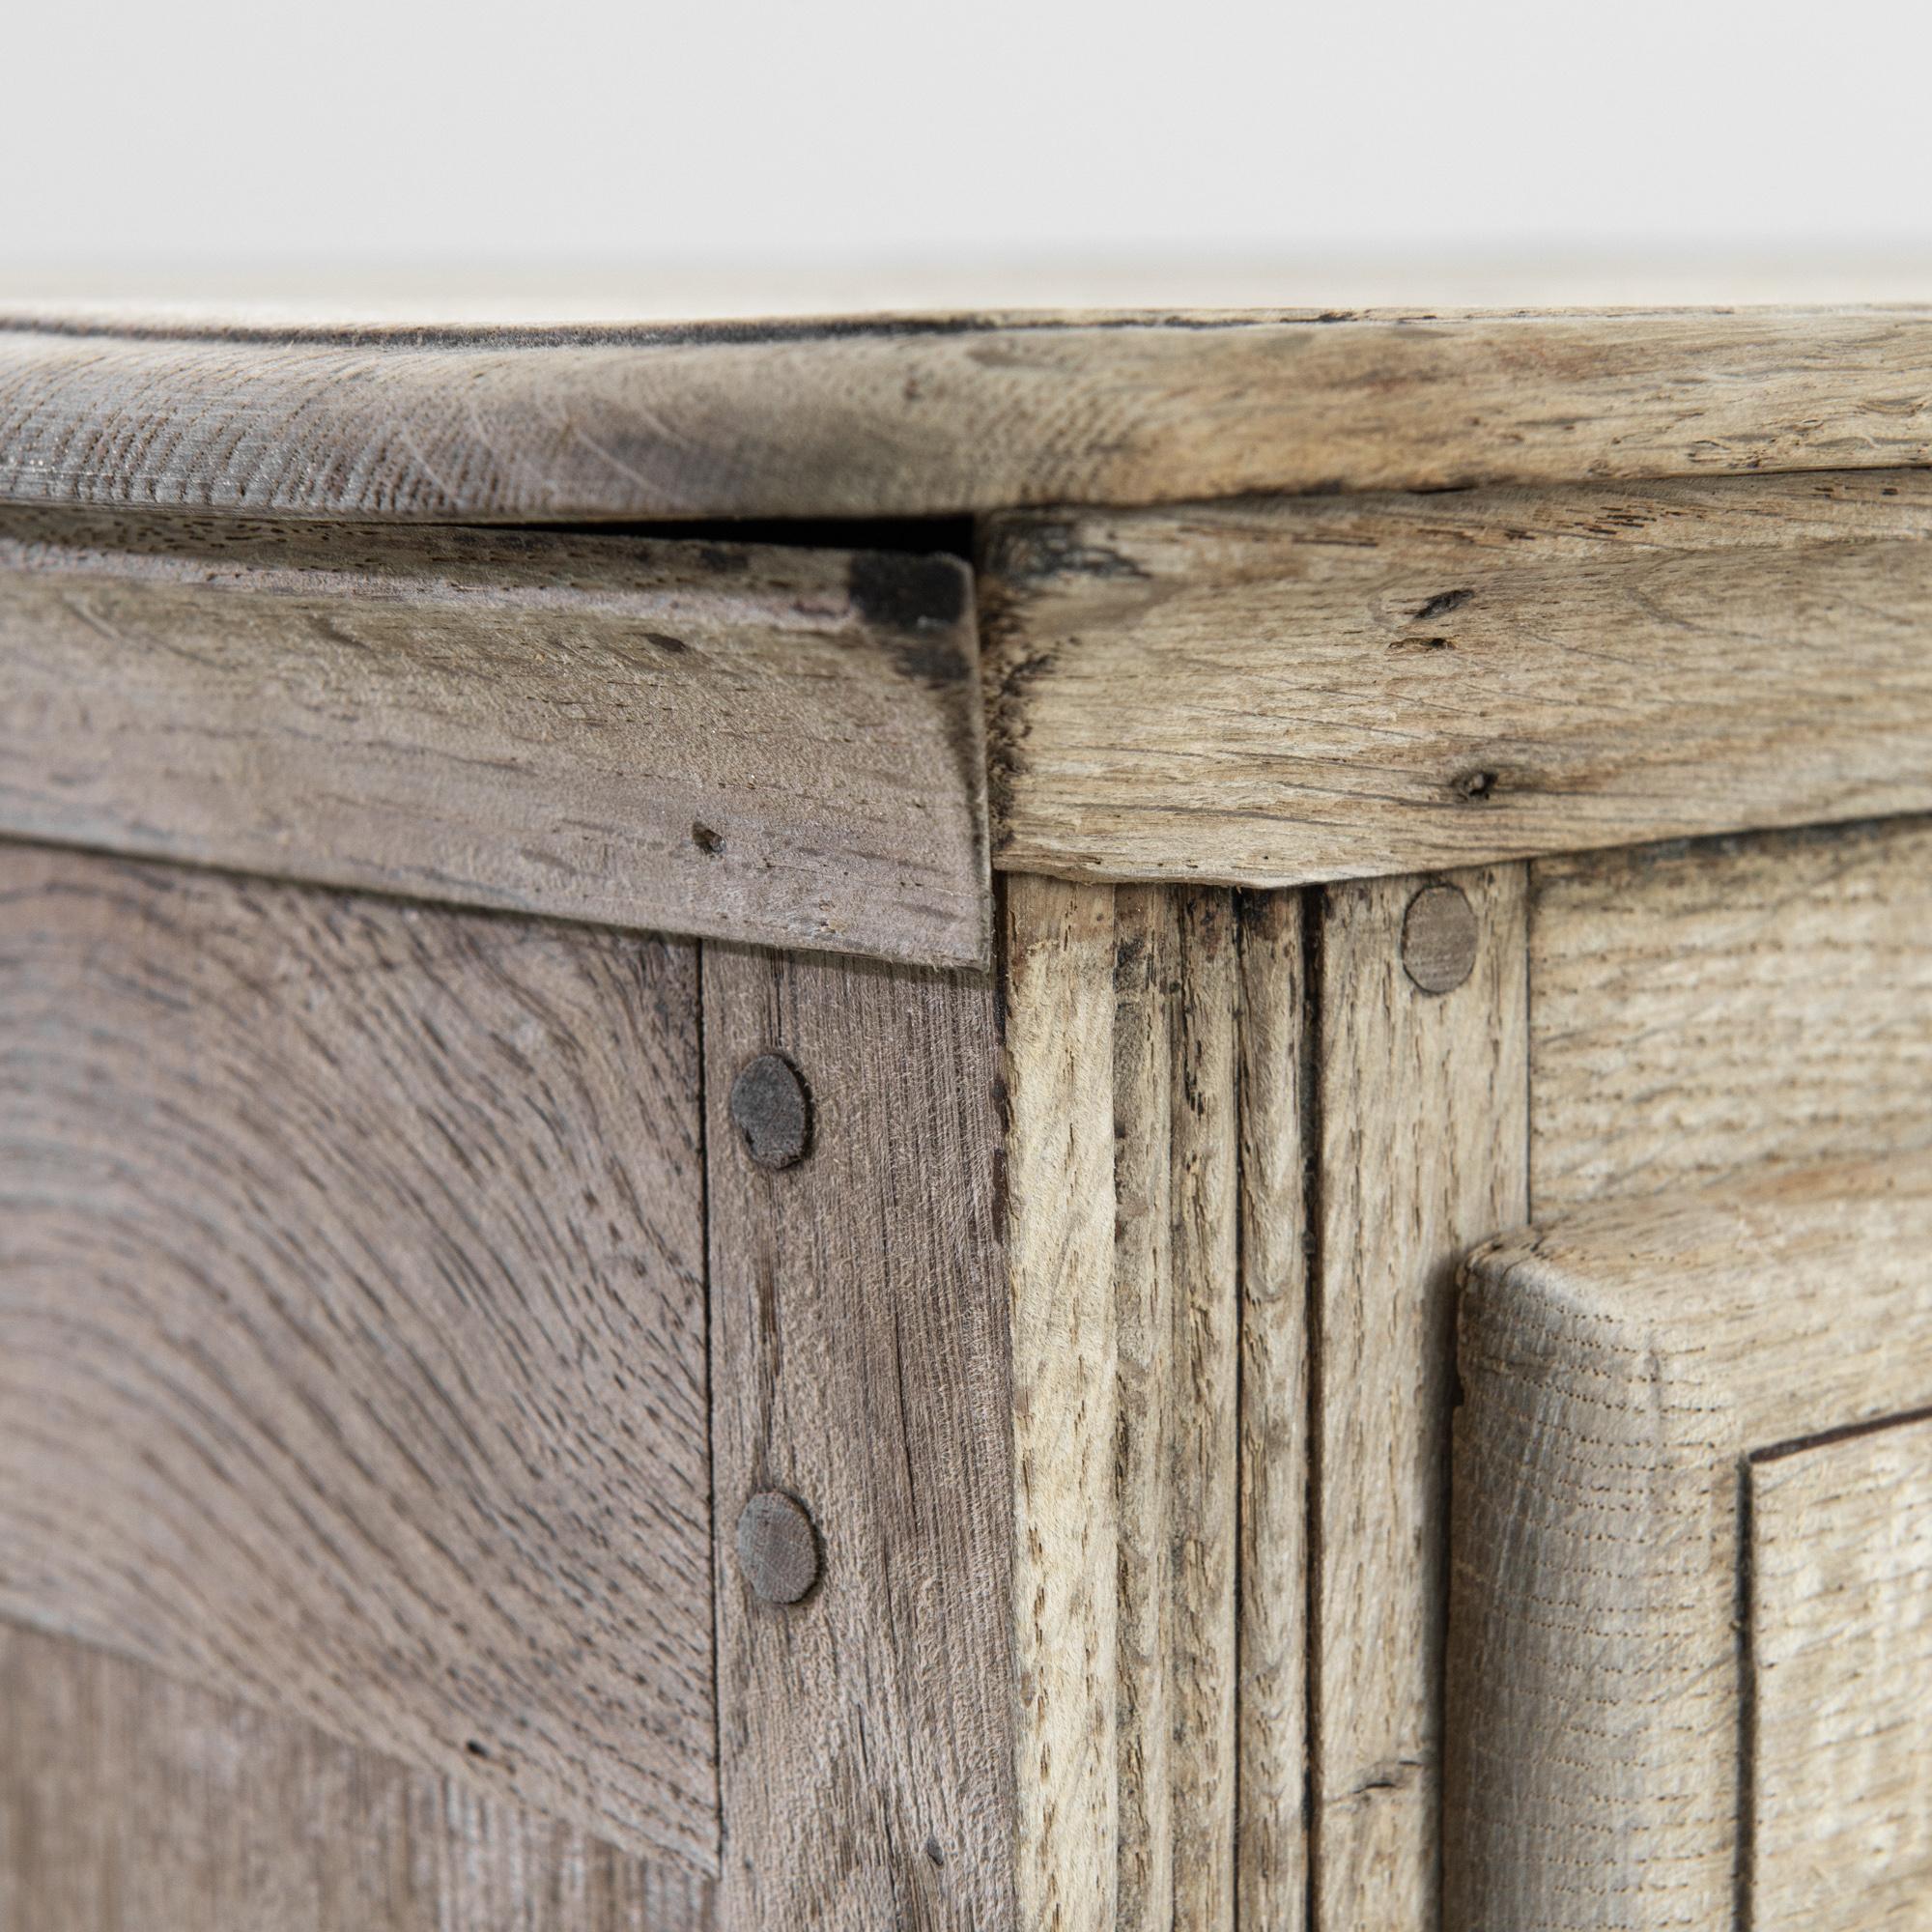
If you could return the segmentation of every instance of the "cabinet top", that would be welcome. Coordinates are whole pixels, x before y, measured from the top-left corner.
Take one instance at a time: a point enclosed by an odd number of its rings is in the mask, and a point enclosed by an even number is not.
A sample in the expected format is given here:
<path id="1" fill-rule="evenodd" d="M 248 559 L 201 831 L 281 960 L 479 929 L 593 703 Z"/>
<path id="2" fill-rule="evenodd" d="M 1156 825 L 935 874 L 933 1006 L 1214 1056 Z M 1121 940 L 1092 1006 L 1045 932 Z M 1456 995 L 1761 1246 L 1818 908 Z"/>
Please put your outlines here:
<path id="1" fill-rule="evenodd" d="M 240 308 L 225 316 L 65 302 L 0 306 L 0 502 L 197 509 L 357 521 L 561 523 L 751 518 L 917 518 L 1044 503 L 1132 505 L 1270 493 L 1398 490 L 1932 464 L 1932 305 L 1605 309 L 1146 309 L 946 311 L 692 321 L 528 323 L 348 320 Z"/>

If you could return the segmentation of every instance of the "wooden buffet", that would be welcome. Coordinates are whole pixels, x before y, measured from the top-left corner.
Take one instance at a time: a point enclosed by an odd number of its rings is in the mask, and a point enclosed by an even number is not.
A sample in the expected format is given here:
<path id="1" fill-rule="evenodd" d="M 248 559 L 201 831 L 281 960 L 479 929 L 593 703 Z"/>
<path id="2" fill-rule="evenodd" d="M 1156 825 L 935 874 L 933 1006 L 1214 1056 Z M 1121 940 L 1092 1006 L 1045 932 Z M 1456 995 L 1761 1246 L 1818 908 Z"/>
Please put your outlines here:
<path id="1" fill-rule="evenodd" d="M 33 1932 L 1405 1932 L 1932 1923 L 1932 309 L 958 314 L 622 327 L 222 320 L 42 306 L 0 319 L 0 1924 Z"/>

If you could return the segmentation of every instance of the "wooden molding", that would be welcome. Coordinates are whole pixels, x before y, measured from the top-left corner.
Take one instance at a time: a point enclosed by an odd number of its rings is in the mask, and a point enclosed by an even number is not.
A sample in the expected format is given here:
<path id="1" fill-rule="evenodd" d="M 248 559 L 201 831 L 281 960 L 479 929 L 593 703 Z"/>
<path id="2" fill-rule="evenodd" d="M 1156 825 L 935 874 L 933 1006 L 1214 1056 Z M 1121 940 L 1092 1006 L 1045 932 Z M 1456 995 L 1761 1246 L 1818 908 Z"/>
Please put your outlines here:
<path id="1" fill-rule="evenodd" d="M 1932 475 L 1894 472 L 1268 501 L 1140 512 L 1051 512 L 992 519 L 983 550 L 996 865 L 1066 876 L 1214 880 L 1267 886 L 1419 871 L 1651 839 L 1932 810 Z"/>
<path id="2" fill-rule="evenodd" d="M 1006 1255 L 1010 1285 L 1013 1455 L 1011 1493 L 1018 1926 L 1111 1932 L 1118 1917 L 1121 1796 L 1118 1778 L 1119 1523 L 1115 1486 L 1120 1364 L 1113 1271 L 1115 1145 L 1113 1123 L 1114 895 L 1109 889 L 1017 877 L 1005 891 Z"/>
<path id="3" fill-rule="evenodd" d="M 1301 1118 L 1305 1015 L 1300 903 L 1294 895 L 1243 904 L 1218 890 L 1122 889 L 1019 876 L 1007 885 L 1008 1252 L 1014 1339 L 1014 1589 L 1021 1924 L 1088 1932 L 1231 1926 L 1242 1909 L 1288 1932 L 1302 1928 L 1307 1895 L 1305 1607 L 1307 1349 Z"/>
<path id="4" fill-rule="evenodd" d="M 1303 895 L 1289 893 L 1237 897 L 1240 942 L 1238 1108 L 1240 1341 L 1238 1479 L 1240 1524 L 1238 1622 L 1236 1895 L 1232 1924 L 1302 1932 L 1308 1902 L 1308 1575 L 1310 1392 L 1309 1256 L 1307 1195 L 1310 1014 Z"/>
<path id="5" fill-rule="evenodd" d="M 370 521 L 520 523 L 739 517 L 897 517 L 1047 503 L 1141 503 L 1230 497 L 1932 463 L 1932 315 L 1921 306 L 1565 312 L 1267 311 L 946 314 L 624 327 L 384 327 L 329 321 L 199 326 L 163 316 L 24 309 L 0 319 L 0 500 L 120 509 L 176 508 Z"/>
<path id="6" fill-rule="evenodd" d="M 1116 1662 L 1120 1857 L 1117 1922 L 1123 1932 L 1234 1924 L 1239 1740 L 1237 1721 L 1241 1324 L 1237 1094 L 1241 962 L 1233 896 L 1224 891 L 1131 887 L 1114 893 L 1113 1244 L 1118 1428 L 1114 1481 L 1119 1544 Z"/>
<path id="7" fill-rule="evenodd" d="M 981 721 L 972 591 L 965 566 L 944 557 L 530 533 L 396 531 L 15 512 L 0 516 L 0 832 L 523 913 L 938 963 L 986 965 L 990 942 Z"/>

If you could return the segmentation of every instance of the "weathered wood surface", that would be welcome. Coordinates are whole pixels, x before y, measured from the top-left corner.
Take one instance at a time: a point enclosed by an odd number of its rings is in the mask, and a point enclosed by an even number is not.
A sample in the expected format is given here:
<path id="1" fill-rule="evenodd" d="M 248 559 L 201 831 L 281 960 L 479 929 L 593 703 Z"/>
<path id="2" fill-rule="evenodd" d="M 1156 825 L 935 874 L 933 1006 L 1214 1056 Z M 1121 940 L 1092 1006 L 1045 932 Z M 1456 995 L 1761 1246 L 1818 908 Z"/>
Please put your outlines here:
<path id="1" fill-rule="evenodd" d="M 1526 881 L 1521 867 L 1460 873 L 1447 881 L 1385 880 L 1336 886 L 1321 895 L 1313 1188 L 1313 1777 L 1314 1925 L 1318 1932 L 1433 1925 L 1437 1909 L 1443 1734 L 1440 1693 L 1449 1536 L 1446 1476 L 1453 1383 L 1453 1308 L 1457 1264 L 1471 1244 L 1522 1219 L 1527 1204 Z M 1455 991 L 1429 994 L 1405 970 L 1402 942 L 1406 912 L 1416 894 L 1446 882 L 1467 895 L 1479 930 L 1473 971 Z"/>
<path id="2" fill-rule="evenodd" d="M 1016 1639 L 1020 1651 L 1022 1922 L 1067 1928 L 1232 1928 L 1243 1898 L 1273 1926 L 1298 1925 L 1305 1900 L 1307 1376 L 1301 1118 L 1304 991 L 1300 909 L 1294 896 L 1241 907 L 1219 890 L 1086 887 L 1023 875 L 1008 881 L 1006 1050 L 1009 1094 L 1009 1167 L 1016 1370 Z"/>
<path id="3" fill-rule="evenodd" d="M 1238 1063 L 1239 958 L 1232 895 L 1205 890 L 1178 894 L 1179 997 L 1169 1025 L 1174 1059 L 1170 1148 L 1173 1220 L 1174 1324 L 1169 1372 L 1176 1416 L 1174 1474 L 1175 1635 L 1179 1661 L 1171 1711 L 1177 1816 L 1174 1905 L 1167 1923 L 1234 1930 L 1238 1739 L 1237 1727 L 1239 1527 L 1238 1473 L 1241 1298 L 1238 1243 Z"/>
<path id="4" fill-rule="evenodd" d="M 696 955 L 691 948 L 14 845 L 0 848 L 0 1613 L 97 1642 L 500 1800 L 512 1799 L 626 1847 L 713 1871 L 717 1859 Z"/>
<path id="5" fill-rule="evenodd" d="M 1149 512 L 1058 511 L 994 520 L 984 556 L 996 865 L 1073 877 L 1205 879 L 1271 886 L 1459 866 L 1690 835 L 1932 809 L 1932 475 L 1833 475 L 1267 501 Z"/>
<path id="6" fill-rule="evenodd" d="M 1932 1161 L 1918 1156 L 1733 1180 L 1716 1193 L 1609 1203 L 1497 1241 L 1471 1259 L 1462 1304 L 1449 1693 L 1448 1925 L 1453 1928 L 1627 1928 L 1731 1925 L 1740 1867 L 1740 1790 L 1747 1723 L 1740 1617 L 1748 1615 L 1744 1459 L 1809 1436 L 1882 1421 L 1924 1403 L 1932 1349 Z"/>
<path id="7" fill-rule="evenodd" d="M 1123 1929 L 1234 1925 L 1238 1735 L 1236 1722 L 1240 1330 L 1236 1097 L 1240 959 L 1230 895 L 1131 887 L 1115 895 L 1114 1196 L 1117 1394 L 1119 1888 L 1116 1923 Z"/>
<path id="8" fill-rule="evenodd" d="M 1808 1932 L 1865 1932 L 1924 1923 L 1932 1893 L 1932 1422 L 1921 1418 L 1750 1463 L 1751 1900 L 1756 1927 L 1806 1927 Z"/>
<path id="9" fill-rule="evenodd" d="M 1012 1623 L 1016 1671 L 1017 1905 L 1021 1932 L 1116 1932 L 1121 1804 L 1118 1771 L 1119 1528 L 1116 1496 L 1119 1358 L 1114 1243 L 1115 920 L 1113 892 L 1020 876 L 1006 891 L 1005 1021 L 1007 1233 L 1012 1355 Z"/>
<path id="10" fill-rule="evenodd" d="M 615 923 L 929 961 L 985 964 L 990 943 L 981 716 L 971 585 L 964 566 L 950 558 L 536 533 L 319 529 L 204 519 L 73 518 L 16 511 L 0 518 L 0 831 L 436 899 Z"/>
<path id="11" fill-rule="evenodd" d="M 1301 895 L 1283 893 L 1240 900 L 1239 1237 L 1241 1372 L 1239 1398 L 1240 1571 L 1236 1924 L 1297 1932 L 1305 1925 L 1308 1888 L 1307 1740 L 1309 1350 L 1306 1187 L 1308 993 Z"/>
<path id="12" fill-rule="evenodd" d="M 529 327 L 370 326 L 342 321 L 202 325 L 164 317 L 13 306 L 0 321 L 0 499 L 441 522 L 539 522 L 746 516 L 906 516 L 1047 502 L 1138 503 L 1273 492 L 1396 489 L 1932 463 L 1932 315 L 1922 307 L 1513 312 L 1502 311 L 964 313 L 713 324 Z"/>
<path id="13" fill-rule="evenodd" d="M 1181 993 L 1180 939 L 1173 893 L 1161 887 L 1126 887 L 1114 894 L 1115 1009 L 1113 1022 L 1114 1267 L 1117 1438 L 1114 1498 L 1119 1544 L 1116 1642 L 1119 1859 L 1115 1924 L 1141 1932 L 1175 1924 L 1178 1753 L 1202 1741 L 1179 1737 L 1173 1719 L 1176 1672 L 1184 1662 L 1177 1638 L 1175 1493 L 1178 1437 L 1188 1426 L 1185 1378 L 1177 1362 L 1173 1135 L 1175 1061 L 1172 1009 Z"/>
<path id="14" fill-rule="evenodd" d="M 1652 1192 L 1745 1173 L 1770 1163 L 1802 1164 L 1926 1146 L 1932 1134 L 1932 822 L 1902 821 L 1543 861 L 1532 866 L 1532 1203 L 1539 1219 L 1611 1194 Z"/>
<path id="15" fill-rule="evenodd" d="M 384 1757 L 75 1641 L 0 1624 L 0 1710 L 6 1711 L 6 1750 L 0 1754 L 0 1925 L 39 1932 L 711 1932 L 713 1879 L 626 1856 L 578 1830 Z"/>
<path id="16" fill-rule="evenodd" d="M 703 956 L 721 1771 L 724 1839 L 720 1917 L 724 1925 L 873 1932 L 880 1926 L 1013 1932 L 1015 1876 L 1010 1552 L 1012 1396 L 996 1187 L 998 1051 L 992 988 L 986 979 L 710 946 Z M 777 1491 L 806 1508 L 823 1553 L 816 1584 L 795 1604 L 763 1601 L 742 1570 L 732 1527 L 753 1493 Z M 779 1169 L 753 1160 L 728 1099 L 742 1066 L 772 1050 L 786 1056 L 810 1098 L 810 1151 Z"/>

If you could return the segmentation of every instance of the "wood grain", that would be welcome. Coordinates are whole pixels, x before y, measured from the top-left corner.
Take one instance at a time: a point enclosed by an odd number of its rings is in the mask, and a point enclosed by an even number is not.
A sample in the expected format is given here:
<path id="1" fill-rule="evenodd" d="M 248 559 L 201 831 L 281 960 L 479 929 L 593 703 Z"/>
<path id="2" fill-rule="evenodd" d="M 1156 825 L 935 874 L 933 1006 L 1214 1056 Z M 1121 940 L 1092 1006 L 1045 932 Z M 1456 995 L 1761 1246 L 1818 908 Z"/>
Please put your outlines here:
<path id="1" fill-rule="evenodd" d="M 1306 1184 L 1309 1021 L 1302 900 L 1298 894 L 1247 897 L 1240 902 L 1240 1227 L 1241 1364 L 1239 1402 L 1240 1543 L 1236 1924 L 1295 1932 L 1305 1926 L 1308 1889 L 1307 1744 L 1309 1350 Z"/>
<path id="2" fill-rule="evenodd" d="M 1204 879 L 1270 886 L 1422 870 L 1681 836 L 1839 820 L 1932 808 L 1932 667 L 1922 643 L 1932 613 L 1932 476 L 1894 472 L 1272 500 L 1148 512 L 1061 511 L 993 520 L 983 553 L 997 864 L 1074 877 Z"/>
<path id="3" fill-rule="evenodd" d="M 1015 1872 L 1011 1608 L 1012 1396 L 996 1187 L 998 1048 L 992 986 L 985 979 L 711 946 L 704 957 L 719 1696 L 724 1848 L 720 1918 L 729 1926 L 1013 1932 Z M 762 1602 L 740 1568 L 730 1530 L 748 1497 L 776 1489 L 809 1511 L 823 1553 L 818 1582 L 794 1605 Z M 771 1050 L 788 1058 L 811 1097 L 811 1140 L 804 1159 L 778 1171 L 755 1163 L 729 1118 L 729 1092 L 742 1065 Z"/>
<path id="4" fill-rule="evenodd" d="M 322 529 L 201 519 L 0 516 L 0 832 L 521 912 L 938 962 L 987 963 L 991 936 L 977 645 L 968 573 L 951 558 L 534 533 Z"/>
<path id="5" fill-rule="evenodd" d="M 1605 1203 L 1496 1241 L 1471 1259 L 1462 1304 L 1449 1700 L 1448 1924 L 1452 1928 L 1632 1928 L 1732 1924 L 1740 1864 L 1739 1821 L 1746 1727 L 1744 1623 L 1750 1623 L 1745 1458 L 1823 1434 L 1880 1422 L 1924 1402 L 1932 1347 L 1932 1161 L 1917 1156 L 1734 1179 L 1714 1192 Z M 1835 1534 L 1864 1535 L 1851 1519 L 1836 1531 L 1805 1518 L 1804 1535 L 1823 1551 Z M 1860 1639 L 1854 1616 L 1838 1660 L 1855 1665 Z M 1916 1639 L 1901 1626 L 1901 1666 Z M 1841 1817 L 1861 1801 L 1841 1790 Z"/>
<path id="6" fill-rule="evenodd" d="M 1122 1802 L 1118 1766 L 1119 1531 L 1115 1468 L 1120 1389 L 1114 1242 L 1115 919 L 1113 892 L 1021 876 L 1007 882 L 1004 978 L 1008 1259 L 1012 1347 L 1013 1526 L 1012 1627 L 1017 1675 L 1017 1920 L 1024 1932 L 1113 1932 L 1117 1924 Z"/>
<path id="7" fill-rule="evenodd" d="M 1238 1066 L 1239 954 L 1232 896 L 1203 889 L 1177 895 L 1180 993 L 1173 1023 L 1174 1074 L 1172 1130 L 1175 1324 L 1168 1357 L 1177 1420 L 1174 1466 L 1177 1669 L 1172 1712 L 1178 1820 L 1173 1924 L 1232 1930 L 1235 1923 L 1238 1674 L 1240 1284 L 1238 1258 Z"/>
<path id="8" fill-rule="evenodd" d="M 1033 503 L 1134 503 L 1277 492 L 1446 488 L 1487 483 L 1915 465 L 1932 462 L 1932 317 L 1923 307 L 1588 311 L 954 313 L 636 327 L 471 327 L 234 319 L 230 325 L 16 306 L 0 320 L 0 497 L 17 501 L 467 523 L 751 516 L 909 516 Z"/>
<path id="9" fill-rule="evenodd" d="M 1749 1464 L 1752 1826 L 1750 1840 L 1752 1922 L 1760 1927 L 1804 1926 L 1815 1932 L 1865 1932 L 1922 1923 L 1932 1891 L 1932 1809 L 1926 1788 L 1932 1757 L 1932 1422 L 1920 1418 Z"/>
<path id="10" fill-rule="evenodd" d="M 1601 1198 L 1694 1184 L 1776 1162 L 1796 1165 L 1932 1144 L 1932 823 L 1909 820 L 1537 862 L 1532 868 L 1532 1199 L 1539 1218 Z"/>
<path id="11" fill-rule="evenodd" d="M 1321 896 L 1315 1186 L 1313 1776 L 1314 1924 L 1323 1932 L 1433 1924 L 1437 1911 L 1443 1735 L 1440 1694 L 1448 1551 L 1447 1487 L 1455 1272 L 1466 1248 L 1527 1211 L 1526 879 L 1520 867 L 1453 875 L 1477 916 L 1477 954 L 1469 980 L 1440 996 L 1419 989 L 1402 965 L 1402 928 L 1412 898 L 1441 881 L 1395 880 L 1337 885 Z"/>
<path id="12" fill-rule="evenodd" d="M 0 1707 L 7 1711 L 8 1747 L 0 1762 L 0 1924 L 40 1932 L 153 1932 L 159 1927 L 193 1927 L 195 1932 L 710 1932 L 714 1882 L 668 1863 L 638 1861 L 568 1826 L 502 1803 L 449 1777 L 418 1770 L 69 1639 L 0 1623 Z"/>
<path id="13" fill-rule="evenodd" d="M 0 1613 L 87 1638 L 499 1800 L 513 1799 L 628 1848 L 713 1871 L 717 1861 L 696 965 L 691 948 L 18 846 L 0 848 Z"/>
<path id="14" fill-rule="evenodd" d="M 1175 895 L 1165 887 L 1123 887 L 1114 894 L 1113 1173 L 1116 1392 L 1115 1504 L 1119 1545 L 1116 1643 L 1119 1871 L 1115 1925 L 1135 1932 L 1168 1932 L 1175 1922 L 1177 1792 L 1176 1670 L 1184 1666 L 1176 1634 L 1176 1437 L 1188 1427 L 1184 1384 L 1177 1390 L 1174 1165 L 1172 1157 L 1175 1061 L 1172 1009 L 1183 985 Z"/>
<path id="15" fill-rule="evenodd" d="M 1238 1742 L 1236 1735 L 1240 1307 L 1238 1261 L 1236 1086 L 1239 957 L 1232 898 L 1224 893 L 1128 888 L 1115 895 L 1114 1066 L 1117 1407 L 1119 1864 L 1118 1924 L 1148 1928 L 1233 1926 Z"/>

